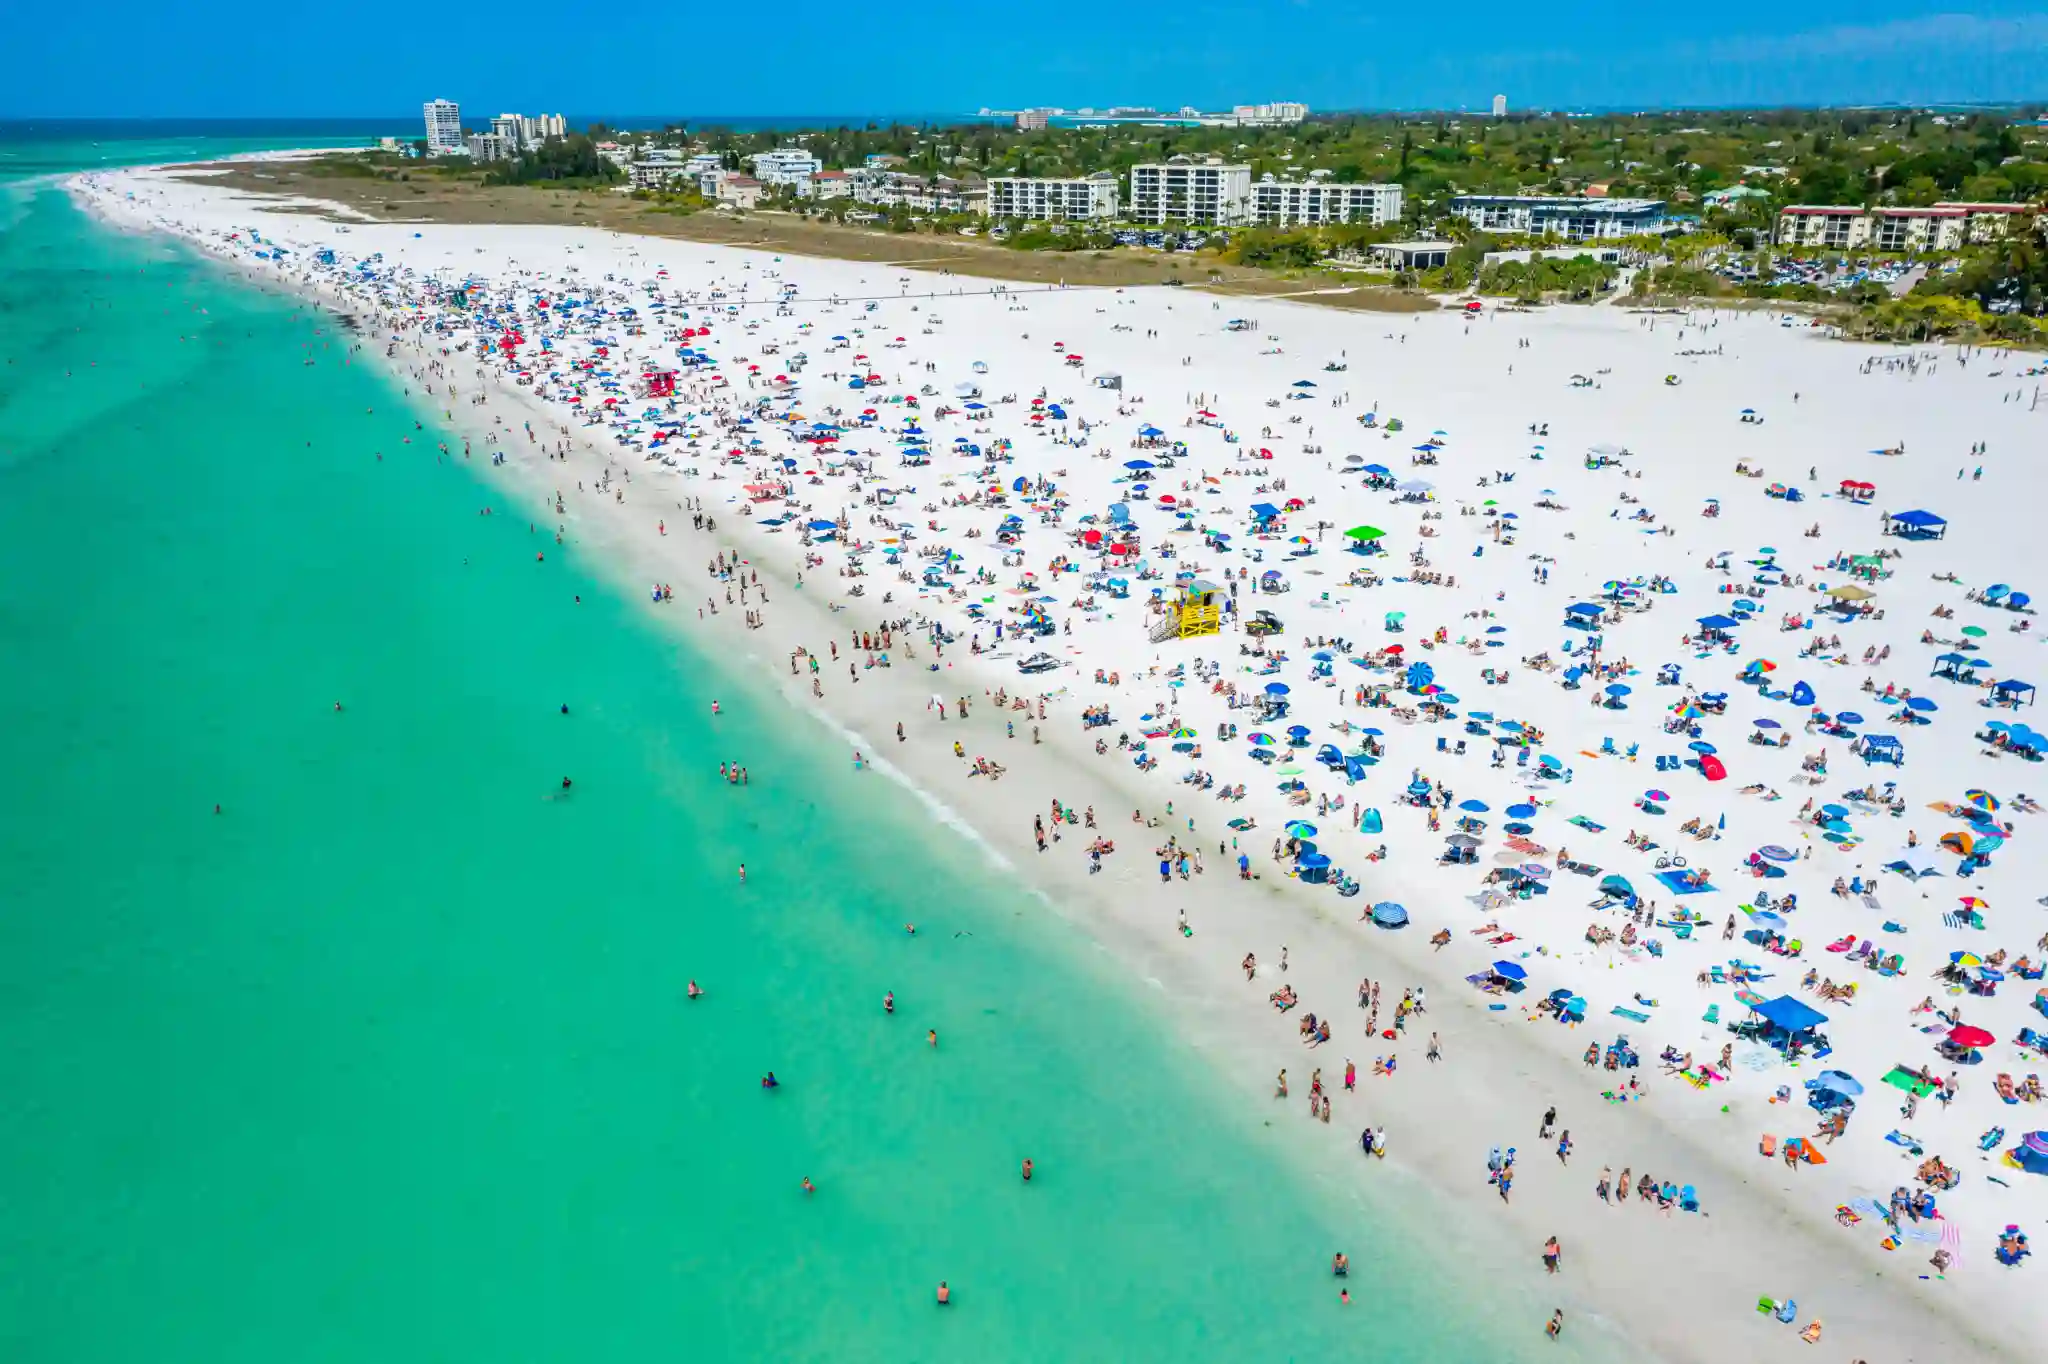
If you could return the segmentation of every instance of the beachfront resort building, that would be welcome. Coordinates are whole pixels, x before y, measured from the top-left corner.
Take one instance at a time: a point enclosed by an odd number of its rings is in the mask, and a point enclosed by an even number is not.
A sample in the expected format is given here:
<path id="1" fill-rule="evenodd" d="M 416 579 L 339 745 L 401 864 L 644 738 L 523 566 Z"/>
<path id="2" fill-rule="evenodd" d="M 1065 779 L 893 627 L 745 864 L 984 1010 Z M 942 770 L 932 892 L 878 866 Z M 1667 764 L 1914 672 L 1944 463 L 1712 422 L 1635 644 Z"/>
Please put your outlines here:
<path id="1" fill-rule="evenodd" d="M 497 131 L 467 134 L 464 143 L 465 152 L 473 160 L 480 162 L 489 162 L 513 158 L 519 154 L 517 146 Z"/>
<path id="2" fill-rule="evenodd" d="M 1167 162 L 1132 166 L 1127 219 L 1138 223 L 1161 224 L 1172 222 L 1211 226 L 1238 226 L 1246 222 L 1250 216 L 1251 184 L 1249 164 L 1226 164 L 1218 160 L 1199 162 L 1177 156 Z"/>
<path id="3" fill-rule="evenodd" d="M 821 160 L 802 148 L 787 147 L 757 154 L 751 158 L 754 177 L 765 185 L 800 189 L 824 167 Z"/>
<path id="4" fill-rule="evenodd" d="M 1250 221 L 1263 226 L 1281 226 L 1344 223 L 1379 225 L 1400 220 L 1404 194 L 1400 184 L 1352 184 L 1313 179 L 1303 182 L 1285 182 L 1268 175 L 1251 187 Z"/>
<path id="5" fill-rule="evenodd" d="M 930 178 L 917 174 L 860 168 L 845 174 L 851 197 L 859 203 L 886 208 L 901 206 L 917 213 L 954 214 L 983 212 L 988 191 L 985 183 L 978 180 L 962 180 L 944 176 Z"/>
<path id="6" fill-rule="evenodd" d="M 677 150 L 665 148 L 648 148 L 627 166 L 629 181 L 634 189 L 656 189 L 695 185 L 700 168 L 694 165 L 695 158 L 685 159 Z"/>
<path id="7" fill-rule="evenodd" d="M 466 153 L 459 106 L 456 102 L 436 99 L 426 102 L 423 106 L 426 134 L 426 151 L 428 156 L 462 155 Z"/>
<path id="8" fill-rule="evenodd" d="M 993 218 L 1011 218 L 1035 221 L 1112 221 L 1118 216 L 1119 186 L 1113 173 L 1105 171 L 1078 178 L 993 177 L 987 183 L 986 213 Z"/>
<path id="9" fill-rule="evenodd" d="M 1461 195 L 1451 199 L 1450 212 L 1467 219 L 1475 228 L 1492 233 L 1558 236 L 1579 240 L 1620 237 L 1661 232 L 1666 226 L 1666 201 L 1654 199 L 1551 196 Z"/>
<path id="10" fill-rule="evenodd" d="M 1506 117 L 1508 112 L 1508 103 L 1506 94 L 1497 94 L 1493 97 L 1491 107 L 1492 117 L 1498 119 Z"/>
<path id="11" fill-rule="evenodd" d="M 1848 251 L 1863 249 L 1891 252 L 1952 252 L 1968 244 L 1984 244 L 2004 239 L 2018 223 L 2037 210 L 2026 204 L 1944 202 L 1929 206 L 1868 208 L 1842 205 L 1789 206 L 1780 211 L 1774 233 L 1776 244 Z"/>

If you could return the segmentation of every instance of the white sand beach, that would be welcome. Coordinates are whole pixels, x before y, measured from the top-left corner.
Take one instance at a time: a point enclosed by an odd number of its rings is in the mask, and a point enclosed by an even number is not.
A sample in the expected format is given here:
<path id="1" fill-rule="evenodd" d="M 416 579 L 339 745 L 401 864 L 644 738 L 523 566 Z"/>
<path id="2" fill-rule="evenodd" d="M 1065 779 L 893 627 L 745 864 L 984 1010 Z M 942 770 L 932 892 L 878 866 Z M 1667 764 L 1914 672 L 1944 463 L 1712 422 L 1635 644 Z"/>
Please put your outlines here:
<path id="1" fill-rule="evenodd" d="M 2035 356 L 1932 346 L 1873 351 L 1772 312 L 1641 314 L 1619 306 L 1392 316 L 1170 290 L 1050 289 L 588 231 L 327 221 L 145 169 L 79 176 L 80 201 L 124 227 L 169 232 L 357 319 L 355 336 L 471 432 L 469 459 L 524 514 L 605 563 L 661 619 L 766 674 L 885 776 L 898 776 L 1044 890 L 1062 924 L 1102 945 L 1334 1190 L 1407 1179 L 1533 1293 L 1547 1236 L 1563 1243 L 1564 1271 L 1540 1291 L 1661 1358 L 1985 1359 L 2020 1356 L 2048 1321 L 2030 1258 L 2001 1264 L 2002 1232 L 2047 1226 L 2048 1115 L 2028 1087 L 2048 1051 L 2048 937 L 2032 689 L 2043 676 L 2033 607 L 2048 409 Z M 1163 607 L 1190 580 L 1224 607 L 1219 633 L 1157 638 Z M 1092 813 L 1040 852 L 1032 828 L 1055 804 Z M 1519 1148 L 1511 1198 L 1488 1182 L 1489 1149 Z M 1319 1066 L 1335 1115 L 1300 1127 Z M 1657 1187 L 1602 1200 L 1602 1168 Z M 1359 1153 L 1363 1126 L 1386 1129 L 1385 1161 Z M 1789 1323 L 1758 1312 L 1759 1298 L 1797 1300 Z M 1378 1009 L 1360 1011 L 1360 978 L 1381 983 Z"/>

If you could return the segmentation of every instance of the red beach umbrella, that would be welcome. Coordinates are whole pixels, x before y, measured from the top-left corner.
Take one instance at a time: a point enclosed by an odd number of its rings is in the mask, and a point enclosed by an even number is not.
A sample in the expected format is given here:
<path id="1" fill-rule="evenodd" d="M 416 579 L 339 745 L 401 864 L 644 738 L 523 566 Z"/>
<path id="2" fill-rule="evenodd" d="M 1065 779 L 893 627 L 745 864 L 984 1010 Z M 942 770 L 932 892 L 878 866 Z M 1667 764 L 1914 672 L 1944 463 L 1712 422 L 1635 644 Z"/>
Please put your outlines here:
<path id="1" fill-rule="evenodd" d="M 1978 1027 L 1966 1025 L 1952 1029 L 1947 1036 L 1947 1040 L 1956 1046 L 1968 1049 L 1975 1049 L 1991 1045 L 1997 1040 L 1989 1031 Z"/>

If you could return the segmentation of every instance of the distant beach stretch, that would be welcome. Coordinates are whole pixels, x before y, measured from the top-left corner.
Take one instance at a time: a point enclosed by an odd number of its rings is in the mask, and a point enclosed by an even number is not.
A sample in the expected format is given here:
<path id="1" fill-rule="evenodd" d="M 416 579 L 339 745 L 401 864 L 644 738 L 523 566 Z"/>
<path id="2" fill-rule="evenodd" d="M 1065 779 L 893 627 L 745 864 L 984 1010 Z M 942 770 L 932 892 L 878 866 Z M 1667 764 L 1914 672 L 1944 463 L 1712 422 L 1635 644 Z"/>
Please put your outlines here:
<path id="1" fill-rule="evenodd" d="M 1652 1358 L 2017 1359 L 2048 1324 L 2027 1241 L 2048 1223 L 2048 918 L 2036 826 L 2048 739 L 2036 731 L 2037 613 L 2044 367 L 2033 355 L 1943 346 L 1870 349 L 1780 313 L 1471 308 L 1395 318 L 1175 289 L 1010 291 L 992 282 L 563 228 L 341 223 L 141 169 L 79 176 L 74 194 L 112 223 L 175 234 L 344 316 L 354 341 L 465 434 L 460 450 L 541 542 L 585 547 L 659 621 L 749 662 L 845 742 L 849 767 L 922 790 L 1061 907 L 1048 929 L 1100 941 L 1310 1167 L 1351 1182 L 1414 1180 L 1460 1236 L 1507 1248 L 1538 1311 L 1513 1331 L 1558 1342 L 1613 1331 Z M 1331 1254 L 1332 1298 L 1370 1288 L 1375 1258 L 1362 1239 Z M 968 1317 L 978 1289 L 955 1276 L 917 1289 Z M 744 786 L 763 775 L 739 752 L 720 776 Z M 692 966 L 708 1008 L 727 985 Z"/>

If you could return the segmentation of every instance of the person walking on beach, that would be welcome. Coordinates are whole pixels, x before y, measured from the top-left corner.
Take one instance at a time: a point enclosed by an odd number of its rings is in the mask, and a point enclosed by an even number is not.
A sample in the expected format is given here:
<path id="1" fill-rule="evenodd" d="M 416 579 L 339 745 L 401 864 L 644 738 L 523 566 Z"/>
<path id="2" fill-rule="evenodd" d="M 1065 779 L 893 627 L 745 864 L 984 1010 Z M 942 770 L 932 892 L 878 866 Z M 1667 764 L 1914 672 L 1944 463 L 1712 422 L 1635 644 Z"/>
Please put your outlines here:
<path id="1" fill-rule="evenodd" d="M 1563 1323 L 1563 1314 L 1561 1309 L 1555 1309 L 1546 1329 L 1546 1333 L 1550 1339 L 1555 1340 L 1559 1338 Z"/>
<path id="2" fill-rule="evenodd" d="M 1541 1256 L 1548 1274 L 1556 1274 L 1560 1268 L 1561 1253 L 1558 1239 L 1553 1235 L 1546 1242 Z"/>
<path id="3" fill-rule="evenodd" d="M 1539 1139 L 1547 1139 L 1550 1135 L 1557 1116 L 1556 1108 L 1553 1104 L 1546 1111 L 1539 1126 Z"/>
<path id="4" fill-rule="evenodd" d="M 1572 1144 L 1568 1128 L 1561 1135 L 1557 1148 L 1557 1155 L 1561 1165 L 1567 1164 Z"/>
<path id="5" fill-rule="evenodd" d="M 1287 1072 L 1284 1067 L 1278 1072 L 1277 1083 L 1277 1097 L 1285 1099 L 1288 1094 Z"/>
<path id="6" fill-rule="evenodd" d="M 1441 1047 L 1437 1033 L 1431 1032 L 1426 1052 L 1426 1060 L 1433 1062 L 1441 1060 Z"/>

